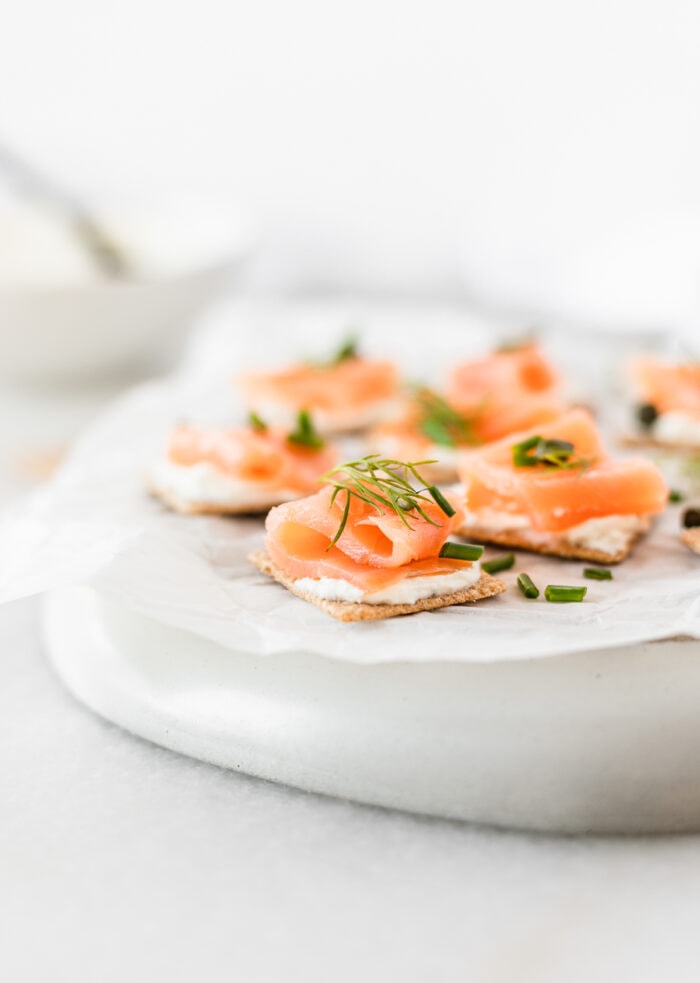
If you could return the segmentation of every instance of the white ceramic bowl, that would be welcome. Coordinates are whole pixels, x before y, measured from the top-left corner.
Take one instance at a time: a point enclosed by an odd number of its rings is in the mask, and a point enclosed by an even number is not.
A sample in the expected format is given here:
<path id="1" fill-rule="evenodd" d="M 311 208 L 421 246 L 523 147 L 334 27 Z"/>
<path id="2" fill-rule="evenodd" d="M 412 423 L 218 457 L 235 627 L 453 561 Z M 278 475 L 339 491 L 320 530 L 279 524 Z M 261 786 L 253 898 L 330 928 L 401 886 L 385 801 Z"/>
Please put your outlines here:
<path id="1" fill-rule="evenodd" d="M 134 264 L 135 276 L 122 279 L 105 278 L 96 273 L 64 227 L 51 228 L 52 217 L 37 219 L 37 210 L 24 207 L 0 207 L 0 264 L 0 378 L 16 382 L 70 381 L 108 376 L 150 361 L 171 361 L 193 321 L 224 291 L 244 253 L 245 240 L 238 217 L 226 204 L 190 200 L 185 203 L 101 208 L 105 222 Z"/>

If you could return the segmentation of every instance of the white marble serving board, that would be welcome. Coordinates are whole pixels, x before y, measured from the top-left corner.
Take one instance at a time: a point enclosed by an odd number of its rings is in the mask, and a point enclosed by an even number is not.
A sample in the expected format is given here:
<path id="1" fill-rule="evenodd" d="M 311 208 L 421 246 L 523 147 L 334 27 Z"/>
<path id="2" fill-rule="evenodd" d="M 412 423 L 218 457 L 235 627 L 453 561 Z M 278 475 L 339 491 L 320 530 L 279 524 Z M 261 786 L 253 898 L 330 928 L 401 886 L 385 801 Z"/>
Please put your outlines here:
<path id="1" fill-rule="evenodd" d="M 358 665 L 311 654 L 287 653 L 263 657 L 236 651 L 143 617 L 83 587 L 52 592 L 45 608 L 45 637 L 51 661 L 68 688 L 91 709 L 142 737 L 192 757 L 304 789 L 415 812 L 505 826 L 551 831 L 650 832 L 700 829 L 700 641 L 667 641 L 542 659 L 484 664 L 448 663 Z"/>

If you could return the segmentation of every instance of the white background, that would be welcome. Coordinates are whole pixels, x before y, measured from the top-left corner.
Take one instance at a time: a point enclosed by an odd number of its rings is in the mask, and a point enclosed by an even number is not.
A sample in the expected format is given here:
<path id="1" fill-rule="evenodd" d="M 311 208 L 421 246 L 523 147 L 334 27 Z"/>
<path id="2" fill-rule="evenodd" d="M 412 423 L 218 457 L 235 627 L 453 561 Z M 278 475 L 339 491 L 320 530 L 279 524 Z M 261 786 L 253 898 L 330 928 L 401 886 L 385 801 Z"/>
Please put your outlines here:
<path id="1" fill-rule="evenodd" d="M 465 291 L 496 304 L 600 323 L 692 327 L 696 324 L 700 259 L 700 60 L 697 56 L 700 7 L 691 0 L 573 0 L 503 0 L 418 3 L 363 0 L 347 4 L 318 0 L 242 2 L 131 0 L 108 4 L 87 0 L 29 0 L 11 5 L 6 1 L 0 36 L 0 136 L 62 176 L 85 186 L 224 189 L 235 194 L 261 235 L 263 248 L 249 277 L 264 287 L 354 287 L 447 295 Z"/>

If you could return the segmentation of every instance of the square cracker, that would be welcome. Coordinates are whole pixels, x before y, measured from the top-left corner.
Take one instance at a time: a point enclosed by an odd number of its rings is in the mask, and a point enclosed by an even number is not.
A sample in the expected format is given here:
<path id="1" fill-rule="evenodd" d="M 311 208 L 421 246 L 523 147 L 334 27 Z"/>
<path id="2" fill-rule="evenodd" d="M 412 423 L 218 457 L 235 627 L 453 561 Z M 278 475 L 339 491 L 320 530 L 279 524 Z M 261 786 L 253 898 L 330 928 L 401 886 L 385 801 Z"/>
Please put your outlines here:
<path id="1" fill-rule="evenodd" d="M 698 527 L 691 527 L 683 530 L 680 536 L 680 541 L 695 552 L 700 554 L 700 526 Z"/>
<path id="2" fill-rule="evenodd" d="M 620 441 L 625 447 L 664 451 L 677 454 L 700 454 L 700 444 L 691 442 L 663 440 L 641 431 L 639 432 L 627 432 L 621 436 Z"/>
<path id="3" fill-rule="evenodd" d="M 196 501 L 182 498 L 164 489 L 151 479 L 148 483 L 148 491 L 173 511 L 187 515 L 251 516 L 256 515 L 265 515 L 273 506 L 269 504 L 258 505 L 242 504 L 224 505 Z"/>
<path id="4" fill-rule="evenodd" d="M 630 533 L 625 544 L 614 554 L 571 542 L 563 536 L 552 534 L 543 534 L 527 529 L 513 529 L 493 530 L 477 524 L 466 523 L 457 531 L 458 535 L 468 540 L 515 549 L 520 549 L 566 559 L 578 559 L 606 565 L 619 563 L 629 555 L 637 542 L 650 528 L 651 518 L 647 517 L 643 529 Z"/>
<path id="5" fill-rule="evenodd" d="M 507 589 L 503 582 L 483 572 L 479 581 L 471 587 L 446 594 L 432 596 L 412 603 L 388 604 L 370 604 L 359 602 L 333 601 L 321 598 L 297 588 L 296 581 L 286 575 L 276 567 L 265 550 L 261 550 L 249 555 L 249 560 L 262 572 L 271 577 L 299 597 L 313 604 L 336 619 L 345 622 L 377 620 L 481 600 L 501 593 Z"/>

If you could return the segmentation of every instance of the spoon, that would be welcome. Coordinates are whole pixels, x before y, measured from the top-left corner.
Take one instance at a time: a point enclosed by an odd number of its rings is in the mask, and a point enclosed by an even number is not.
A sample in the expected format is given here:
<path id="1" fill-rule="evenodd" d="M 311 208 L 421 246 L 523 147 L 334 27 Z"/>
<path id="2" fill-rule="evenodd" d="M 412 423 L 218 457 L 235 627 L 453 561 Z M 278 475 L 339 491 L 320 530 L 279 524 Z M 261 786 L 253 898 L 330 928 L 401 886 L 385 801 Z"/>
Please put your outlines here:
<path id="1" fill-rule="evenodd" d="M 0 172 L 5 174 L 20 193 L 38 200 L 58 211 L 92 260 L 98 271 L 112 278 L 122 278 L 130 275 L 130 267 L 122 249 L 113 240 L 83 201 L 28 163 L 0 142 Z"/>

